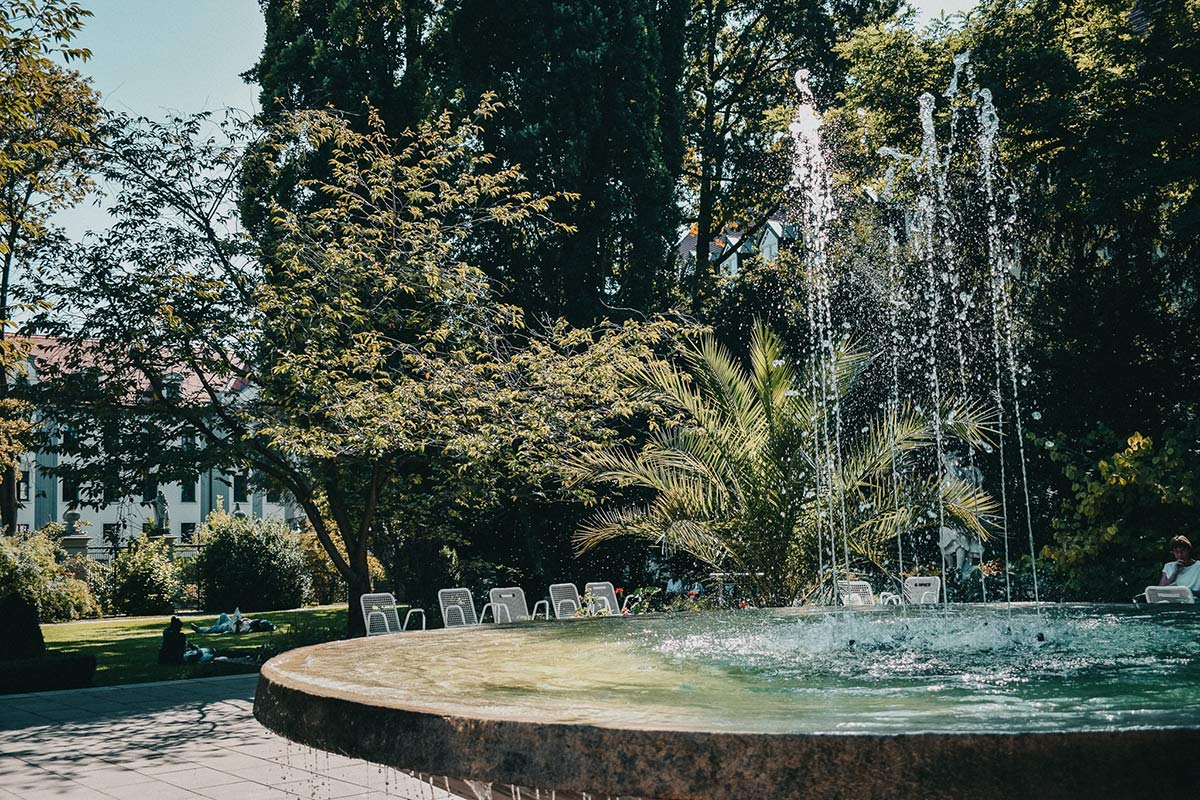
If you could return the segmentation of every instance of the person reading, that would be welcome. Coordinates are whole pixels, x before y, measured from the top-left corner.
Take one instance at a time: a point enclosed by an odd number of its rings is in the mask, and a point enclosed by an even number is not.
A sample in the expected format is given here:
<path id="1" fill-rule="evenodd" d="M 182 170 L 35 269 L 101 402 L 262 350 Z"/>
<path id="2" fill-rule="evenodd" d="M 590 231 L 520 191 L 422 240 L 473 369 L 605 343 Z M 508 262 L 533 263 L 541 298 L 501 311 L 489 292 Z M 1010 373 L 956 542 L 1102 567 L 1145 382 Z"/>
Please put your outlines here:
<path id="1" fill-rule="evenodd" d="M 1200 562 L 1193 558 L 1193 549 L 1190 541 L 1187 537 L 1180 535 L 1172 538 L 1169 545 L 1175 560 L 1164 565 L 1159 583 L 1160 586 L 1184 586 L 1188 588 L 1194 593 L 1200 593 Z"/>

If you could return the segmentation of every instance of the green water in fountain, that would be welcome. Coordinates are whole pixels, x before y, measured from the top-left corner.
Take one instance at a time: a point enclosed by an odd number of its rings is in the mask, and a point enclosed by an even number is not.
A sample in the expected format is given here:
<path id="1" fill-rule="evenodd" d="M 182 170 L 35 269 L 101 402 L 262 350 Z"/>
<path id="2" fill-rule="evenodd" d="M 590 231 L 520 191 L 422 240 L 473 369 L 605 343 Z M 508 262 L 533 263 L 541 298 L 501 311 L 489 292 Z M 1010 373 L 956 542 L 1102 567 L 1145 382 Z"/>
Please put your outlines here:
<path id="1" fill-rule="evenodd" d="M 1044 608 L 1040 619 L 1031 607 L 1015 607 L 1010 617 L 993 606 L 811 613 L 790 609 L 541 623 L 392 636 L 321 646 L 279 659 L 277 672 L 296 683 L 350 694 L 362 702 L 470 717 L 673 730 L 773 733 L 967 733 L 1100 730 L 1194 726 L 1200 717 L 1200 613 L 1193 607 L 1153 608 L 1066 605 Z"/>

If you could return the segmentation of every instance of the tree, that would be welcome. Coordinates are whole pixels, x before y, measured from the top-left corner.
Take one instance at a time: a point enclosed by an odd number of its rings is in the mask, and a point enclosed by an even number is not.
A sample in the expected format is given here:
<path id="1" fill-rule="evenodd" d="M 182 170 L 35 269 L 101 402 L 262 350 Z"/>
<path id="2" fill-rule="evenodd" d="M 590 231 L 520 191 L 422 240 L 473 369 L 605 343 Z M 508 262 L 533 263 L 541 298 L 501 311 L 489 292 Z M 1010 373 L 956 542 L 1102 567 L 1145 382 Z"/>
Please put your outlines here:
<path id="1" fill-rule="evenodd" d="M 460 0 L 447 11 L 445 45 L 447 68 L 440 81 L 449 93 L 461 88 L 468 98 L 496 90 L 507 105 L 487 131 L 486 146 L 506 163 L 520 163 L 534 191 L 557 189 L 579 194 L 579 201 L 559 214 L 572 228 L 541 237 L 517 228 L 498 240 L 480 242 L 481 263 L 510 299 L 535 316 L 565 316 L 572 324 L 589 325 L 603 317 L 662 309 L 673 278 L 668 270 L 677 221 L 676 180 L 680 168 L 682 104 L 678 91 L 686 4 L 679 1 L 626 0 L 564 3 L 541 0 L 512 6 L 477 0 Z"/>
<path id="2" fill-rule="evenodd" d="M 367 130 L 367 120 L 362 114 L 364 100 L 377 110 L 389 130 L 399 132 L 416 125 L 431 109 L 430 66 L 435 3 L 430 0 L 298 0 L 260 0 L 266 23 L 266 37 L 259 61 L 242 76 L 260 87 L 261 120 L 268 125 L 281 121 L 290 113 L 312 109 L 332 109 L 352 116 L 351 123 L 360 132 Z M 314 199 L 300 188 L 304 179 L 328 179 L 328 152 L 318 152 L 305 163 L 293 163 L 289 170 L 255 169 L 254 160 L 243 175 L 242 218 L 247 227 L 261 237 L 269 226 L 269 210 L 273 202 L 295 209 L 301 195 Z"/>
<path id="3" fill-rule="evenodd" d="M 208 114 L 162 124 L 118 118 L 106 152 L 105 177 L 117 186 L 114 228 L 81 244 L 63 242 L 42 273 L 39 291 L 62 300 L 38 325 L 60 337 L 63 351 L 39 358 L 38 403 L 55 423 L 74 432 L 52 444 L 65 456 L 58 470 L 75 475 L 86 502 L 97 503 L 118 487 L 146 479 L 178 480 L 213 466 L 249 468 L 262 481 L 284 489 L 302 510 L 336 569 L 348 584 L 350 609 L 370 586 L 368 549 L 377 535 L 380 506 L 407 480 L 456 479 L 455 468 L 496 459 L 498 450 L 520 450 L 529 458 L 583 441 L 621 399 L 598 383 L 582 383 L 563 396 L 560 376 L 580 375 L 579 354 L 613 363 L 642 356 L 638 331 L 524 331 L 520 310 L 497 303 L 482 273 L 463 260 L 463 242 L 496 226 L 543 223 L 554 197 L 520 191 L 516 167 L 499 167 L 479 148 L 480 127 L 495 108 L 491 97 L 462 121 L 441 113 L 398 140 L 371 109 L 366 134 L 328 111 L 289 115 L 278 135 L 267 139 L 243 122 L 227 122 L 222 137 L 207 135 Z M 330 181 L 307 181 L 303 189 L 325 196 L 307 212 L 274 206 L 271 259 L 263 259 L 252 238 L 235 228 L 232 198 L 247 152 L 276 154 L 278 168 L 322 148 L 331 153 Z M 362 616 L 353 611 L 350 630 L 362 633 Z"/>
<path id="4" fill-rule="evenodd" d="M 12 303 L 16 269 L 43 236 L 48 219 L 56 212 L 79 201 L 90 187 L 89 164 L 84 148 L 98 121 L 97 97 L 89 85 L 79 74 L 56 65 L 50 56 L 59 55 L 68 61 L 90 57 L 86 49 L 69 46 L 89 13 L 76 4 L 57 0 L 7 0 L 0 9 L 0 81 L 5 87 L 0 99 L 0 325 L 0 531 L 15 534 L 17 508 L 16 463 L 28 445 L 32 431 L 29 408 L 10 397 L 11 379 L 29 353 L 25 340 L 10 338 L 16 312 L 30 309 Z"/>
<path id="5" fill-rule="evenodd" d="M 890 16 L 898 4 L 873 0 L 831 4 L 783 2 L 775 0 L 693 0 L 685 33 L 685 71 L 682 90 L 689 111 L 684 128 L 686 152 L 684 174 L 689 217 L 695 220 L 696 256 L 683 290 L 695 304 L 712 294 L 717 268 L 737 250 L 731 247 L 709 264 L 711 241 L 729 227 L 750 236 L 759 231 L 782 205 L 786 174 L 780 159 L 786 153 L 778 143 L 795 101 L 793 76 L 799 68 L 809 69 L 822 96 L 829 96 L 841 82 L 845 70 L 832 46 L 862 24 Z"/>
<path id="6" fill-rule="evenodd" d="M 614 538 L 633 536 L 683 550 L 714 569 L 742 574 L 749 590 L 767 604 L 784 606 L 814 594 L 847 564 L 843 549 L 858 563 L 884 569 L 886 544 L 906 529 L 920 527 L 928 511 L 939 505 L 974 534 L 986 538 L 989 532 L 983 518 L 999 507 L 985 492 L 953 475 L 929 479 L 911 473 L 911 458 L 935 440 L 930 425 L 906 408 L 868 423 L 866 435 L 853 442 L 843 441 L 844 454 L 829 446 L 827 438 L 835 426 L 833 404 L 848 395 L 867 361 L 866 354 L 840 350 L 828 368 L 835 377 L 831 402 L 818 402 L 808 387 L 815 385 L 814 363 L 805 375 L 795 373 L 775 335 L 761 325 L 754 332 L 747 371 L 710 337 L 685 354 L 686 369 L 657 363 L 628 376 L 638 388 L 681 417 L 678 423 L 659 432 L 638 452 L 614 448 L 579 457 L 571 467 L 579 479 L 650 490 L 647 505 L 601 510 L 578 532 L 577 545 L 582 552 Z M 987 415 L 980 409 L 960 405 L 943 413 L 947 432 L 976 447 L 988 441 Z M 897 471 L 905 476 L 903 497 L 894 479 Z"/>
<path id="7" fill-rule="evenodd" d="M 1200 294 L 1196 290 L 1200 181 L 1195 96 L 1200 66 L 1200 19 L 1193 3 L 1142 3 L 1131 0 L 1081 0 L 1069 3 L 993 1 L 920 32 L 902 24 L 866 28 L 840 48 L 851 72 L 832 115 L 842 132 L 844 180 L 849 186 L 878 181 L 887 165 L 874 151 L 886 143 L 914 153 L 920 134 L 915 112 L 917 94 L 944 90 L 956 54 L 970 51 L 975 85 L 991 88 L 1000 118 L 999 151 L 1018 189 L 1019 246 L 1023 254 L 1020 279 L 1014 283 L 1020 350 L 1029 375 L 1024 404 L 1040 413 L 1026 425 L 1044 441 L 1070 442 L 1083 449 L 1067 466 L 1050 458 L 1054 451 L 1031 449 L 1029 467 L 1035 514 L 1044 521 L 1033 526 L 1047 545 L 1053 521 L 1076 519 L 1061 507 L 1060 497 L 1071 496 L 1088 529 L 1121 531 L 1123 553 L 1144 552 L 1141 535 L 1117 517 L 1121 503 L 1098 503 L 1077 488 L 1080 474 L 1111 458 L 1124 436 L 1136 430 L 1157 443 L 1188 429 L 1198 414 L 1194 343 L 1200 335 Z M 1076 570 L 1077 547 L 1056 547 L 1069 573 Z M 1084 582 L 1071 577 L 1073 590 L 1084 591 Z"/>

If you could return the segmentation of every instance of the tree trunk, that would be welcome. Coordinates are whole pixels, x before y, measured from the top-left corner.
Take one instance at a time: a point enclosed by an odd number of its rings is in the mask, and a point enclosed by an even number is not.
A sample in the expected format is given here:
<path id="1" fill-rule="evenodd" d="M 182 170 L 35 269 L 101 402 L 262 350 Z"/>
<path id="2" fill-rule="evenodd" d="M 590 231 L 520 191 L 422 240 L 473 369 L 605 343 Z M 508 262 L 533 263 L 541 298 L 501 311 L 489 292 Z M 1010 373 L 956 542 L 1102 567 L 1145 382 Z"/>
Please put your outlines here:
<path id="1" fill-rule="evenodd" d="M 717 39 L 719 9 L 710 2 L 706 6 L 707 24 L 705 43 L 705 102 L 700 132 L 700 167 L 699 204 L 697 220 L 697 235 L 693 281 L 693 307 L 698 310 L 702 304 L 702 299 L 709 290 L 710 275 L 709 246 L 715 232 L 713 228 L 714 220 L 716 181 L 714 132 L 716 127 L 716 89 L 715 80 Z"/>
<path id="2" fill-rule="evenodd" d="M 364 579 L 357 575 L 348 580 L 348 633 L 351 638 L 363 637 L 367 634 L 361 608 L 360 598 L 371 591 L 369 575 Z"/>
<path id="3" fill-rule="evenodd" d="M 11 535 L 16 534 L 17 500 L 16 470 L 10 466 L 3 469 L 3 477 L 0 486 L 0 520 L 2 520 L 2 530 L 4 534 Z"/>
<path id="4" fill-rule="evenodd" d="M 360 600 L 361 596 L 372 591 L 371 579 L 366 546 L 355 548 L 350 558 L 351 574 L 348 578 L 348 633 L 351 638 L 366 636 L 365 621 L 362 614 Z"/>
<path id="5" fill-rule="evenodd" d="M 0 400 L 8 399 L 10 376 L 9 366 L 3 354 L 4 340 L 8 338 L 10 281 L 18 228 L 14 223 L 8 232 L 2 270 L 0 277 Z M 3 469 L 3 477 L 0 486 L 0 528 L 7 536 L 16 534 L 17 509 L 16 469 L 10 466 Z"/>

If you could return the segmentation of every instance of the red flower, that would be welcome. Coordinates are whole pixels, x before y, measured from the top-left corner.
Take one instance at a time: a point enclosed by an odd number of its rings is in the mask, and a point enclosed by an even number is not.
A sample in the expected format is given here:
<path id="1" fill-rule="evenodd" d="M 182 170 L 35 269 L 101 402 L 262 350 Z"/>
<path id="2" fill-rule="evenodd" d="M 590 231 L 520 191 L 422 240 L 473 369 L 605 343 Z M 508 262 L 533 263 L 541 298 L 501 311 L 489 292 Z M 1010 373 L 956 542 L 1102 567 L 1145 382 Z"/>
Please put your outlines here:
<path id="1" fill-rule="evenodd" d="M 614 589 L 615 593 L 619 595 L 624 593 L 624 589 L 620 587 L 619 587 Z"/>
<path id="2" fill-rule="evenodd" d="M 691 590 L 687 593 L 690 597 L 694 597 L 698 596 L 699 592 L 698 590 Z"/>

